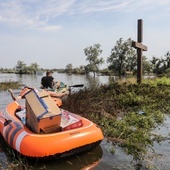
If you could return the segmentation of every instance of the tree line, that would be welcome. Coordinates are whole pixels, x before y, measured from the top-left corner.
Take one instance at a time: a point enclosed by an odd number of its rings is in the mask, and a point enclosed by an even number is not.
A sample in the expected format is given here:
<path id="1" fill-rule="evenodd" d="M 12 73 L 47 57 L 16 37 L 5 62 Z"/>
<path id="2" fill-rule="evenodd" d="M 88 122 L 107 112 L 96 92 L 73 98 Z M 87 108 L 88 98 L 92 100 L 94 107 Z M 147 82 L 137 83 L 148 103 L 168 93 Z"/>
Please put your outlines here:
<path id="1" fill-rule="evenodd" d="M 115 45 L 111 50 L 111 54 L 108 56 L 106 61 L 101 57 L 100 57 L 103 51 L 100 44 L 95 44 L 84 49 L 84 53 L 86 57 L 87 65 L 82 65 L 78 67 L 74 68 L 73 67 L 72 63 L 68 63 L 65 68 L 61 69 L 56 69 L 54 68 L 50 70 L 54 71 L 57 71 L 61 73 L 76 74 L 89 74 L 91 71 L 95 77 L 96 74 L 109 75 L 113 75 L 121 77 L 130 74 L 135 75 L 137 71 L 137 54 L 135 49 L 131 46 L 132 42 L 132 39 L 130 38 L 126 40 L 123 40 L 123 38 L 119 38 L 121 39 L 117 40 Z M 156 75 L 156 76 L 160 76 L 165 75 L 170 76 L 170 52 L 168 51 L 164 56 L 159 58 L 154 56 L 151 60 L 148 60 L 146 56 L 142 55 L 143 66 L 143 70 L 142 68 L 143 73 L 148 75 L 152 73 Z M 18 60 L 16 66 L 12 69 L 5 69 L 1 68 L 0 71 L 3 72 L 14 72 L 18 74 L 34 74 L 38 71 L 46 71 L 47 69 L 40 68 L 38 64 L 37 63 L 33 63 L 28 66 L 22 61 Z M 100 68 L 101 65 L 105 63 L 105 62 L 108 64 L 107 68 L 101 69 Z"/>

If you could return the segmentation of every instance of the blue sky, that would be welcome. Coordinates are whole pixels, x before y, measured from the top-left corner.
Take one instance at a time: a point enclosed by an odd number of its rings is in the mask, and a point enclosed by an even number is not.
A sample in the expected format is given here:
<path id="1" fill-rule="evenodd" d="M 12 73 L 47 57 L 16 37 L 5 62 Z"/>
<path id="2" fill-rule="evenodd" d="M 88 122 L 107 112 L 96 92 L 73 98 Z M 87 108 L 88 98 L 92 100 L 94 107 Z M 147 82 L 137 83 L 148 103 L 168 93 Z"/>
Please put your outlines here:
<path id="1" fill-rule="evenodd" d="M 167 51 L 170 51 L 170 0 L 0 0 L 0 59 L 1 57 L 0 68 L 13 68 L 19 59 L 28 65 L 37 62 L 38 65 L 43 68 L 64 68 L 69 62 L 75 67 L 88 64 L 86 57 L 84 54 L 84 48 L 99 43 L 103 52 L 100 57 L 102 57 L 106 60 L 111 53 L 111 49 L 115 46 L 116 42 L 119 38 L 123 38 L 125 40 L 131 38 L 136 41 L 137 39 L 137 19 L 143 19 L 143 44 L 148 47 L 148 51 L 143 53 L 149 60 L 154 56 L 159 57 L 163 57 Z"/>

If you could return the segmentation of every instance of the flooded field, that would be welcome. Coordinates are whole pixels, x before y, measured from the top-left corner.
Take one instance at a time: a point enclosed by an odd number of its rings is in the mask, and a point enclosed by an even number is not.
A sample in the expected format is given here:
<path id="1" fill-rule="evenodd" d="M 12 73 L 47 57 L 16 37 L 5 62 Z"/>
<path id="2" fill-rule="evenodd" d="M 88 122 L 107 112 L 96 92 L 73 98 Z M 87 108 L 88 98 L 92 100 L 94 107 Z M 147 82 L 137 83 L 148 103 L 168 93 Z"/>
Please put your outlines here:
<path id="1" fill-rule="evenodd" d="M 84 153 L 71 157 L 60 160 L 44 161 L 38 160 L 23 162 L 30 169 L 37 169 L 41 170 L 46 169 L 51 170 L 55 169 L 56 170 L 66 169 L 75 170 L 87 170 L 91 169 L 100 170 L 125 170 L 129 169 L 136 170 L 143 170 L 147 167 L 156 170 L 169 170 L 170 164 L 170 139 L 168 138 L 170 130 L 170 117 L 167 116 L 163 126 L 160 127 L 155 130 L 154 133 L 163 135 L 168 137 L 160 144 L 154 142 L 154 151 L 149 149 L 146 158 L 143 162 L 135 162 L 131 156 L 125 154 L 122 149 L 118 147 L 114 148 L 115 152 L 113 155 L 111 152 L 112 146 L 111 142 L 104 139 L 100 145 L 94 149 Z M 19 161 L 14 156 L 8 157 L 9 151 L 7 146 L 2 138 L 0 138 L 0 169 L 15 169 L 15 166 L 12 164 L 16 161 L 14 160 Z M 39 87 L 40 83 L 41 76 L 36 77 L 26 76 L 21 77 L 18 75 L 11 75 L 5 74 L 7 75 L 0 75 L 0 81 L 19 81 L 24 84 L 30 84 L 36 87 Z M 64 81 L 70 85 L 77 84 L 82 84 L 88 85 L 91 81 L 94 83 L 92 78 L 88 78 L 84 76 L 68 76 L 64 74 L 56 74 L 53 76 L 57 79 L 61 78 L 60 79 Z M 5 109 L 6 105 L 12 101 L 8 91 L 2 91 L 0 94 L 0 110 Z M 100 77 L 97 81 L 101 83 L 105 83 L 108 81 L 107 77 Z M 19 90 L 14 90 L 15 95 L 19 94 Z"/>

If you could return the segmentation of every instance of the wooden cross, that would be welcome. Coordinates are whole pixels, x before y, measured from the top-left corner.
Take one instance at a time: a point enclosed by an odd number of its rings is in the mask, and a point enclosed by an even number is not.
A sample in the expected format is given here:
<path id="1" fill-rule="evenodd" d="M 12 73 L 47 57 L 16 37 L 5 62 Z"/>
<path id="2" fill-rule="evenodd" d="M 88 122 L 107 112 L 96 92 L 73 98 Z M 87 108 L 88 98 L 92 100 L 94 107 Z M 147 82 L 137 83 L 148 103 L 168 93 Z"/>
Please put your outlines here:
<path id="1" fill-rule="evenodd" d="M 143 23 L 142 19 L 139 19 L 138 22 L 138 31 L 137 42 L 133 41 L 132 43 L 132 47 L 133 47 L 137 49 L 137 83 L 140 83 L 138 84 L 142 83 L 142 51 L 147 51 L 147 46 L 146 46 L 142 44 L 143 36 Z"/>

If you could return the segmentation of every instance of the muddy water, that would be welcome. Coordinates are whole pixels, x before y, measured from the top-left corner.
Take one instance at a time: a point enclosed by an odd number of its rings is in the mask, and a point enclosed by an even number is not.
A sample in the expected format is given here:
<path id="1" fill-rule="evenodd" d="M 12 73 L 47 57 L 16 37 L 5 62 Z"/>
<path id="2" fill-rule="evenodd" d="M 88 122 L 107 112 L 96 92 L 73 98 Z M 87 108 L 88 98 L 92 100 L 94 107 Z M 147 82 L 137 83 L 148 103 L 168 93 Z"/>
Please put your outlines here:
<path id="1" fill-rule="evenodd" d="M 165 138 L 167 139 L 160 144 L 154 143 L 154 153 L 152 150 L 148 150 L 148 154 L 143 162 L 138 162 L 138 164 L 134 162 L 132 157 L 127 155 L 118 147 L 114 148 L 116 152 L 113 154 L 110 152 L 112 148 L 112 143 L 104 139 L 100 145 L 94 149 L 84 153 L 68 158 L 61 160 L 43 161 L 37 160 L 31 161 L 29 160 L 27 165 L 30 169 L 41 170 L 45 169 L 52 170 L 60 170 L 64 169 L 77 170 L 88 170 L 92 169 L 97 170 L 129 170 L 127 169 L 136 170 L 145 170 L 147 166 L 155 170 L 159 169 L 160 170 L 169 170 L 170 164 L 170 142 L 169 138 Z M 64 82 L 65 82 L 69 85 L 80 84 L 85 84 L 86 87 L 90 84 L 103 83 L 107 83 L 109 77 L 98 77 L 97 82 L 94 82 L 94 79 L 92 77 L 82 76 L 73 76 L 75 75 L 70 76 L 63 74 L 57 74 L 53 74 L 55 79 L 59 79 Z M 38 88 L 40 86 L 40 82 L 41 76 L 31 76 L 25 75 L 21 76 L 13 74 L 0 74 L 0 81 L 19 81 L 24 84 L 28 85 L 29 84 L 33 86 Z M 8 147 L 4 142 L 2 138 L 0 138 L 0 169 L 12 169 L 11 164 L 12 162 L 8 159 L 7 154 L 6 147 Z M 167 117 L 164 125 L 156 129 L 153 133 L 159 134 L 170 137 L 169 135 L 170 129 L 170 117 Z M 0 110 L 5 109 L 6 105 L 12 101 L 8 92 L 3 90 L 0 94 Z M 14 90 L 15 95 L 19 94 L 19 90 Z"/>

